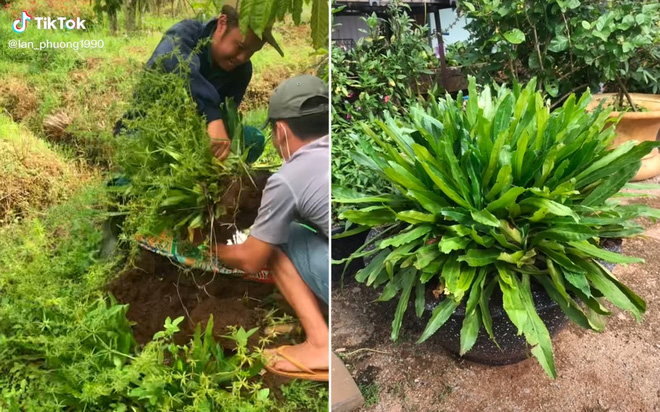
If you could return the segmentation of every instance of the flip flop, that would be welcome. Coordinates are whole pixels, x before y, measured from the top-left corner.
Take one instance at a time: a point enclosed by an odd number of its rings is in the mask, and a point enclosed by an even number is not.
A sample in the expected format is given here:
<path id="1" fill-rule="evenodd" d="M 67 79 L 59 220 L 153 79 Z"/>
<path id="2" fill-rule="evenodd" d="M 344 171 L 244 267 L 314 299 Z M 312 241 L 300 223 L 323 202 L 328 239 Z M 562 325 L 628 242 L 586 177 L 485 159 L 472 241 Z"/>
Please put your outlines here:
<path id="1" fill-rule="evenodd" d="M 292 347 L 289 345 L 285 345 L 275 349 L 277 357 L 274 357 L 265 364 L 264 368 L 273 374 L 289 378 L 329 382 L 329 370 L 313 370 L 306 367 L 283 351 L 288 347 Z M 274 367 L 274 364 L 278 361 L 277 356 L 289 362 L 300 370 L 300 372 L 292 371 L 286 371 L 280 370 Z"/>

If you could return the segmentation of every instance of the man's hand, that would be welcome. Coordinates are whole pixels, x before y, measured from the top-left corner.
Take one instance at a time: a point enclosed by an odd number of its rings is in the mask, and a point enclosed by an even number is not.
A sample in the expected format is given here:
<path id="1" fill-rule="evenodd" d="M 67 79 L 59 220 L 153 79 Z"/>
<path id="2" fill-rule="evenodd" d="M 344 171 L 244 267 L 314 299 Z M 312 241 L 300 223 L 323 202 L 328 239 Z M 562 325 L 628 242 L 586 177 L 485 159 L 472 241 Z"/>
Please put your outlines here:
<path id="1" fill-rule="evenodd" d="M 214 155 L 218 160 L 223 161 L 227 158 L 231 150 L 231 141 L 228 135 L 222 120 L 220 119 L 208 123 L 207 131 L 211 140 L 211 148 Z"/>

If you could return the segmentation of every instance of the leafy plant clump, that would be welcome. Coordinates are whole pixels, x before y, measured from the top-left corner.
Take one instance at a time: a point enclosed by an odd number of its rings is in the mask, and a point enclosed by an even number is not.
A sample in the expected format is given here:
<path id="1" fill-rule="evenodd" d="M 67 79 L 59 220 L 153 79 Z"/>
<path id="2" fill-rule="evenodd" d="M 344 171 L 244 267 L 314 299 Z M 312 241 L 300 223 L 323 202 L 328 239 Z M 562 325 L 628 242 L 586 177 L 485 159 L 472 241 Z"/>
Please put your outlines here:
<path id="1" fill-rule="evenodd" d="M 370 264 L 355 276 L 359 281 L 374 287 L 385 285 L 379 301 L 400 297 L 392 325 L 392 338 L 396 341 L 413 291 L 415 312 L 419 318 L 425 313 L 425 288 L 433 287 L 444 292 L 444 298 L 434 311 L 418 342 L 424 342 L 440 328 L 461 303 L 467 307 L 461 334 L 461 354 L 471 350 L 481 326 L 494 340 L 489 301 L 495 289 L 501 291 L 504 311 L 532 348 L 532 352 L 549 376 L 556 377 L 550 334 L 537 313 L 531 295 L 532 286 L 543 288 L 575 324 L 598 332 L 604 328 L 598 315 L 610 315 L 601 298 L 630 313 L 639 321 L 646 308 L 645 302 L 612 275 L 599 261 L 627 264 L 643 261 L 603 250 L 598 243 L 605 238 L 624 238 L 641 233 L 644 229 L 632 220 L 641 216 L 660 217 L 660 211 L 644 205 L 622 205 L 612 199 L 639 169 L 642 157 L 660 144 L 656 142 L 629 143 L 610 149 L 615 133 L 607 109 L 585 110 L 591 96 L 587 91 L 578 101 L 572 94 L 560 108 L 551 112 L 532 80 L 526 87 L 498 88 L 493 96 L 489 86 L 478 94 L 474 78 L 470 79 L 468 104 L 464 110 L 462 95 L 431 101 L 428 109 L 413 106 L 407 119 L 377 122 L 382 134 L 363 124 L 363 130 L 382 150 L 369 152 L 373 171 L 396 187 L 397 193 L 369 197 L 340 187 L 333 188 L 334 202 L 357 205 L 362 208 L 346 211 L 340 216 L 365 228 L 376 227 L 383 229 L 374 251 L 357 250 L 353 257 L 375 254 Z"/>
<path id="2" fill-rule="evenodd" d="M 128 214 L 127 224 L 138 234 L 158 235 L 166 231 L 178 236 L 196 229 L 201 230 L 214 242 L 223 242 L 230 238 L 237 229 L 245 229 L 251 225 L 259 205 L 261 192 L 268 174 L 258 174 L 244 162 L 248 151 L 243 149 L 243 127 L 241 117 L 233 103 L 229 100 L 224 107 L 226 115 L 225 123 L 232 141 L 232 153 L 225 162 L 220 162 L 213 156 L 204 118 L 198 114 L 188 90 L 185 71 L 188 65 L 183 64 L 179 67 L 183 74 L 146 71 L 138 83 L 136 94 L 140 99 L 132 108 L 133 119 L 127 121 L 127 132 L 120 138 L 117 153 L 117 164 L 121 171 L 118 185 L 113 187 L 124 199 L 119 209 Z"/>

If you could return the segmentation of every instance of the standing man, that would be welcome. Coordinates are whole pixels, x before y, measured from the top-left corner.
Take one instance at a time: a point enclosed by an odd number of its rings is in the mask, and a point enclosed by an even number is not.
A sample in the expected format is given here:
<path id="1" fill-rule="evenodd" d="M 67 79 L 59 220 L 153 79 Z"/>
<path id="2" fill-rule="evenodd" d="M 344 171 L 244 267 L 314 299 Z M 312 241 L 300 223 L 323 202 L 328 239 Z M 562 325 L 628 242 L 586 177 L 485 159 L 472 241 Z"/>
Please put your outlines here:
<path id="1" fill-rule="evenodd" d="M 208 125 L 206 129 L 211 140 L 213 153 L 218 159 L 223 160 L 230 154 L 230 138 L 224 124 L 221 106 L 227 98 L 233 98 L 234 104 L 239 105 L 242 100 L 252 76 L 252 66 L 250 59 L 253 54 L 261 49 L 265 42 L 271 44 L 283 57 L 283 52 L 274 39 L 270 27 L 265 30 L 261 39 L 249 28 L 244 36 L 239 27 L 239 13 L 232 7 L 225 4 L 219 17 L 212 19 L 207 24 L 194 20 L 185 20 L 176 24 L 167 31 L 147 63 L 148 68 L 153 68 L 159 61 L 164 71 L 175 72 L 182 62 L 189 61 L 190 72 L 189 76 L 190 90 L 200 115 L 205 116 Z M 123 126 L 121 120 L 115 127 L 115 134 L 119 133 Z M 247 133 L 249 138 L 255 133 Z"/>
<path id="2" fill-rule="evenodd" d="M 267 368 L 270 372 L 288 377 L 324 381 L 328 381 L 329 357 L 329 330 L 317 302 L 317 297 L 327 303 L 329 298 L 329 167 L 329 88 L 320 78 L 310 75 L 301 75 L 286 80 L 276 88 L 270 99 L 268 115 L 272 130 L 273 144 L 284 161 L 282 167 L 269 179 L 264 191 L 259 212 L 249 237 L 244 243 L 236 245 L 217 245 L 216 252 L 218 258 L 227 265 L 249 273 L 256 273 L 265 266 L 269 267 L 278 288 L 297 314 L 306 335 L 306 342 L 293 346 L 284 346 L 267 352 Z"/>

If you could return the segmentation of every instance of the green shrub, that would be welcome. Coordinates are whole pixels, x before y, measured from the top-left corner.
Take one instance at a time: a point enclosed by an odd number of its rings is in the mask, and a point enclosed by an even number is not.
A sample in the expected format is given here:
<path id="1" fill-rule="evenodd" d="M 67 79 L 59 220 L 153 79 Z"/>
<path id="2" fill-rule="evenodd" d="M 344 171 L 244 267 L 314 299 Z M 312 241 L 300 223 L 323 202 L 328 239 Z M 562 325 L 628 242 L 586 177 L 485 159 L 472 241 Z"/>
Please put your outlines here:
<path id="1" fill-rule="evenodd" d="M 599 90 L 602 84 L 610 91 L 620 91 L 619 107 L 622 103 L 624 91 L 647 93 L 657 93 L 660 73 L 660 38 L 656 35 L 660 17 L 660 5 L 654 0 L 628 0 L 612 1 L 590 0 L 545 0 L 532 2 L 523 0 L 507 2 L 484 0 L 472 0 L 461 4 L 470 20 L 467 26 L 471 38 L 465 43 L 465 51 L 457 56 L 466 69 L 476 74 L 480 83 L 525 82 L 537 77 L 539 90 L 544 90 L 558 104 L 572 93 L 587 90 Z"/>
<path id="2" fill-rule="evenodd" d="M 359 41 L 354 49 L 346 50 L 334 43 L 332 49 L 332 130 L 333 138 L 332 157 L 332 183 L 369 193 L 380 193 L 388 190 L 388 184 L 366 171 L 364 166 L 353 155 L 361 146 L 358 122 L 363 121 L 372 122 L 382 118 L 386 114 L 403 114 L 410 102 L 415 100 L 418 92 L 415 80 L 421 75 L 431 73 L 430 69 L 437 63 L 428 43 L 427 28 L 416 25 L 406 12 L 407 5 L 393 1 L 388 7 L 388 19 L 384 23 L 374 14 L 364 20 L 368 27 L 367 36 Z M 387 39 L 382 24 L 386 24 L 393 33 Z"/>

